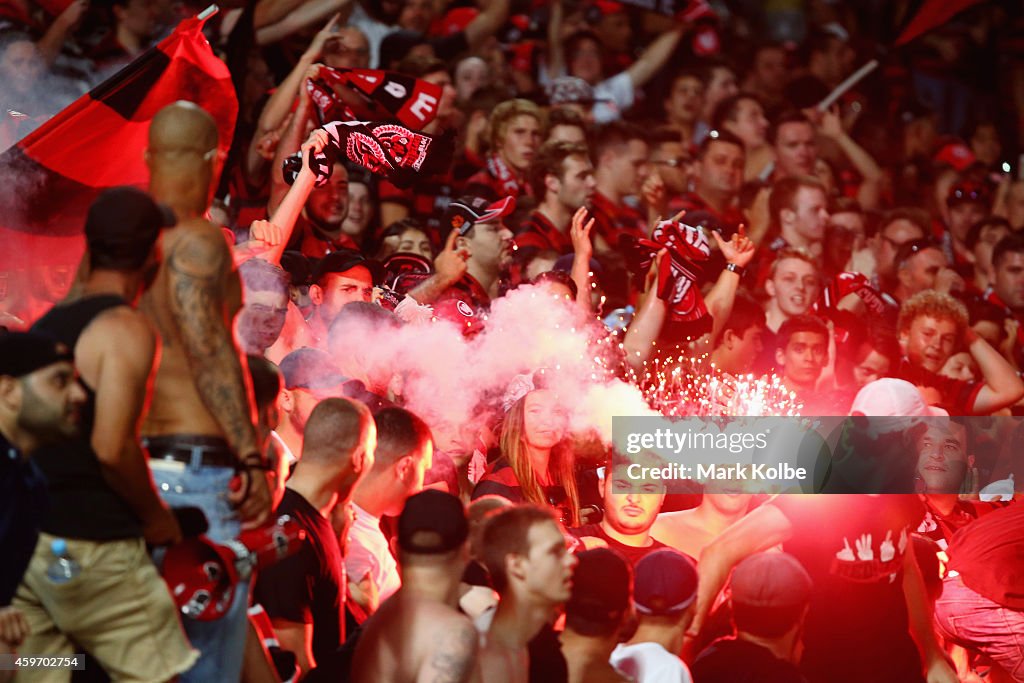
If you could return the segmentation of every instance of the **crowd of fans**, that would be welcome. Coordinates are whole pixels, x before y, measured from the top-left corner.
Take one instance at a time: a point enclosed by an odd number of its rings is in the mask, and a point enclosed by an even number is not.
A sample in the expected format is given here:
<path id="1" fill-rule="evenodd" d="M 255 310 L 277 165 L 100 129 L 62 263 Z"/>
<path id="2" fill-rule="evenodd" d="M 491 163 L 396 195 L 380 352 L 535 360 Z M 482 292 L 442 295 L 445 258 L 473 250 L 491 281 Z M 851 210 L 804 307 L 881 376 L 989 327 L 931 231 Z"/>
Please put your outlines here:
<path id="1" fill-rule="evenodd" d="M 264 0 L 222 10 L 205 30 L 232 73 L 240 112 L 228 155 L 218 154 L 218 122 L 197 103 L 177 101 L 152 117 L 146 151 L 150 187 L 105 190 L 82 217 L 87 254 L 68 288 L 53 285 L 53 264 L 3 272 L 0 384 L 0 654 L 87 658 L 83 671 L 19 669 L 15 681 L 684 681 L 1024 681 L 1024 509 L 1014 501 L 1024 429 L 1024 154 L 1024 10 L 1014 2 L 981 2 L 897 48 L 898 33 L 928 2 L 679 2 L 675 13 L 612 0 Z M 913 494 L 753 495 L 735 481 L 703 481 L 679 495 L 656 479 L 627 477 L 628 458 L 611 446 L 611 415 L 838 415 L 907 417 L 899 430 L 871 434 L 878 451 L 912 464 Z M 0 8 L 0 95 L 6 148 L 203 8 L 155 0 L 11 0 Z M 440 88 L 424 133 L 444 172 L 389 175 L 352 153 L 328 155 L 338 142 L 314 85 L 353 68 Z M 828 95 L 871 58 L 881 66 L 831 102 Z"/>

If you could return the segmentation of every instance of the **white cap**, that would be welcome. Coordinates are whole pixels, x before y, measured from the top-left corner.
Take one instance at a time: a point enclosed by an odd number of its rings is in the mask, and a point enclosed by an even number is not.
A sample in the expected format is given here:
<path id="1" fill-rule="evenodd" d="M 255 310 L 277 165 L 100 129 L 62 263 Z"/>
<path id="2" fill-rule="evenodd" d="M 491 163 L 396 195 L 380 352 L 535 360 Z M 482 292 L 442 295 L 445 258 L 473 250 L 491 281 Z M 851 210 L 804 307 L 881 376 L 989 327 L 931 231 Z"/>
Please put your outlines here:
<path id="1" fill-rule="evenodd" d="M 931 407 L 926 404 L 921 394 L 913 384 L 904 380 L 893 378 L 882 378 L 869 383 L 860 389 L 855 398 L 850 412 L 857 415 L 887 417 L 925 417 L 948 416 L 947 412 L 940 408 Z"/>

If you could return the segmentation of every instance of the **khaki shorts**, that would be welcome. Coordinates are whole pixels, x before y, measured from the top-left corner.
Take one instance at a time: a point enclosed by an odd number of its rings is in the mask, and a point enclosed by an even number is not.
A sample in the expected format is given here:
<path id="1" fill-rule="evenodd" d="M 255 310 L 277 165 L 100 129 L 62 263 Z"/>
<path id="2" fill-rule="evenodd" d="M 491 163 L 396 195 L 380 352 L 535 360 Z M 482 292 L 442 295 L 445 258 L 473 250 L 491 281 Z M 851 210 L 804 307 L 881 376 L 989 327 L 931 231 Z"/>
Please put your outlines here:
<path id="1" fill-rule="evenodd" d="M 141 539 L 100 542 L 68 539 L 67 546 L 70 556 L 81 565 L 81 573 L 66 584 L 53 584 L 45 574 L 54 557 L 50 549 L 53 536 L 43 533 L 12 604 L 25 613 L 32 633 L 19 648 L 20 654 L 53 656 L 89 652 L 114 681 L 163 682 L 189 669 L 200 655 L 190 647 L 180 624 L 178 613 L 165 583 L 156 570 Z M 66 682 L 70 680 L 70 671 L 25 670 L 18 673 L 17 682 Z"/>

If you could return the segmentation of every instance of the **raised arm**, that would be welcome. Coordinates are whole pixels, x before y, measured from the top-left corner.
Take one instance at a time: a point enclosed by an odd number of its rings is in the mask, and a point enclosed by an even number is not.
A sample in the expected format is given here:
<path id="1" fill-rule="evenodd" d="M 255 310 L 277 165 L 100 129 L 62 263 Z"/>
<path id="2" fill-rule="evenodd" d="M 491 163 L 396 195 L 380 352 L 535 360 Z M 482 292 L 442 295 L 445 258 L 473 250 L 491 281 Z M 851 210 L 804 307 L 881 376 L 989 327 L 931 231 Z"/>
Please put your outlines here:
<path id="1" fill-rule="evenodd" d="M 591 296 L 591 278 L 590 263 L 593 252 L 590 234 L 595 222 L 594 218 L 587 219 L 587 212 L 585 207 L 581 207 L 574 215 L 571 222 L 570 234 L 574 250 L 574 255 L 570 275 L 577 287 L 576 303 L 583 312 L 588 314 L 592 313 Z"/>
<path id="2" fill-rule="evenodd" d="M 564 16 L 563 0 L 553 0 L 551 4 L 547 34 L 547 62 L 546 67 L 549 79 L 554 80 L 565 72 L 565 62 L 562 47 L 561 33 Z"/>
<path id="3" fill-rule="evenodd" d="M 686 25 L 678 25 L 672 30 L 662 34 L 654 41 L 627 70 L 634 88 L 639 88 L 646 84 L 664 65 L 675 50 L 683 34 Z"/>
<path id="4" fill-rule="evenodd" d="M 833 140 L 861 176 L 862 182 L 858 197 L 859 202 L 866 211 L 878 208 L 880 199 L 880 188 L 883 178 L 883 172 L 871 155 L 859 145 L 848 135 L 843 127 L 837 108 L 833 109 L 822 114 L 819 129 L 820 133 Z"/>
<path id="5" fill-rule="evenodd" d="M 418 303 L 423 305 L 430 304 L 438 299 L 444 291 L 460 280 L 467 271 L 467 261 L 470 256 L 468 249 L 457 247 L 458 231 L 453 229 L 448 237 L 444 248 L 435 260 L 435 272 L 422 283 L 412 290 L 409 295 Z"/>
<path id="6" fill-rule="evenodd" d="M 743 270 L 748 266 L 757 251 L 753 243 L 746 236 L 742 225 L 740 229 L 727 243 L 717 231 L 712 231 L 711 234 L 728 264 L 737 267 L 739 271 L 723 270 L 715 284 L 705 298 L 705 303 L 713 320 L 712 335 L 712 343 L 717 339 L 731 313 Z"/>
<path id="7" fill-rule="evenodd" d="M 482 7 L 481 11 L 465 29 L 465 36 L 471 52 L 482 46 L 484 41 L 496 33 L 506 20 L 509 12 L 510 0 L 480 0 L 476 3 Z"/>
<path id="8" fill-rule="evenodd" d="M 278 22 L 258 29 L 256 33 L 256 40 L 258 45 L 263 46 L 276 42 L 302 29 L 322 21 L 333 14 L 351 11 L 351 0 L 309 0 L 300 4 Z"/>
<path id="9" fill-rule="evenodd" d="M 928 599 L 922 574 L 915 556 L 914 543 L 910 542 L 904 554 L 903 570 L 903 591 L 908 614 L 909 630 L 918 648 L 927 676 L 928 683 L 957 683 L 959 679 L 944 654 L 937 641 L 933 623 L 933 609 Z"/>
<path id="10" fill-rule="evenodd" d="M 1024 396 L 1024 384 L 1012 365 L 995 349 L 968 327 L 965 334 L 969 352 L 978 365 L 985 383 L 978 393 L 972 410 L 973 414 L 986 415 L 1017 402 Z"/>
<path id="11" fill-rule="evenodd" d="M 789 539 L 792 533 L 792 524 L 780 509 L 769 503 L 761 506 L 731 525 L 706 547 L 701 554 L 698 565 L 698 593 L 695 617 L 687 632 L 687 636 L 697 636 L 718 594 L 721 590 L 732 568 L 741 560 L 755 553 L 763 551 Z"/>
<path id="12" fill-rule="evenodd" d="M 660 333 L 667 313 L 667 303 L 656 294 L 658 273 L 662 260 L 669 257 L 666 249 L 662 249 L 656 256 L 647 274 L 645 290 L 634 317 L 630 323 L 624 339 L 624 347 L 629 365 L 635 370 L 640 370 L 650 356 L 653 344 Z"/>

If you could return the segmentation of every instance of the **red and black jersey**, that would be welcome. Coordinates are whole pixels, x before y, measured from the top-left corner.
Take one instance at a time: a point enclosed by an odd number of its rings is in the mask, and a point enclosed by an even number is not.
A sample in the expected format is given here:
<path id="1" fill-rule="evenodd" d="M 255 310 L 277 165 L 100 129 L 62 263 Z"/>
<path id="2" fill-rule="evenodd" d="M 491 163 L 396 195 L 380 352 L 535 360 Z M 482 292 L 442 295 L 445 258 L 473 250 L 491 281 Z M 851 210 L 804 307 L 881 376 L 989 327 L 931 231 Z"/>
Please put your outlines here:
<path id="1" fill-rule="evenodd" d="M 479 196 L 488 199 L 498 200 L 508 196 L 532 196 L 529 185 L 524 176 L 518 174 L 497 156 L 490 156 L 486 161 L 484 168 L 467 179 L 464 185 L 464 193 Z"/>
<path id="2" fill-rule="evenodd" d="M 407 189 L 401 189 L 386 180 L 381 180 L 378 189 L 380 203 L 388 202 L 401 205 L 409 209 L 409 217 L 416 219 L 424 225 L 431 240 L 436 245 L 441 245 L 442 225 L 442 218 L 449 204 L 456 196 L 456 185 L 451 171 L 441 176 L 423 177 Z"/>
<path id="3" fill-rule="evenodd" d="M 299 251 L 308 258 L 321 259 L 329 253 L 343 249 L 352 249 L 359 250 L 359 245 L 348 235 L 343 233 L 336 239 L 330 239 L 319 234 L 315 229 L 312 222 L 301 214 L 297 221 L 291 238 L 287 247 L 288 251 Z"/>
<path id="4" fill-rule="evenodd" d="M 646 222 L 640 212 L 626 205 L 614 203 L 599 191 L 595 191 L 591 199 L 590 212 L 595 221 L 594 230 L 612 249 L 617 248 L 620 236 L 629 235 L 640 238 L 646 237 L 648 230 Z"/>
<path id="5" fill-rule="evenodd" d="M 567 232 L 560 231 L 541 211 L 533 210 L 521 225 L 515 238 L 515 242 L 518 248 L 536 248 L 540 250 L 552 249 L 561 254 L 572 253 L 573 249 L 571 238 Z"/>

